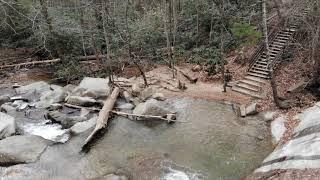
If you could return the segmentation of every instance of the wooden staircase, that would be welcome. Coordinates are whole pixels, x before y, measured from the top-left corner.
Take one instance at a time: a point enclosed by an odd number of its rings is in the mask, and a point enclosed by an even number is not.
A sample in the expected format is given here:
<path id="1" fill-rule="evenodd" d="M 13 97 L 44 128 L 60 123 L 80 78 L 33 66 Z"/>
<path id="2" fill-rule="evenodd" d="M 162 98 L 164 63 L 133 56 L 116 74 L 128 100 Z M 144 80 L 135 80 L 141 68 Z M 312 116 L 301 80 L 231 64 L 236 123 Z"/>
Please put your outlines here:
<path id="1" fill-rule="evenodd" d="M 270 74 L 269 73 L 271 68 L 273 68 L 273 64 L 280 58 L 282 54 L 284 49 L 292 39 L 299 25 L 298 23 L 292 23 L 291 25 L 276 32 L 270 33 L 269 38 L 269 63 L 267 60 L 267 54 L 265 46 L 262 43 L 253 56 L 247 73 L 244 79 L 240 80 L 232 84 L 232 90 L 239 93 L 251 96 L 257 98 L 263 98 L 266 96 L 266 92 L 263 89 L 265 83 L 267 83 L 270 78 Z M 308 11 L 303 11 L 302 15 L 307 15 Z"/>

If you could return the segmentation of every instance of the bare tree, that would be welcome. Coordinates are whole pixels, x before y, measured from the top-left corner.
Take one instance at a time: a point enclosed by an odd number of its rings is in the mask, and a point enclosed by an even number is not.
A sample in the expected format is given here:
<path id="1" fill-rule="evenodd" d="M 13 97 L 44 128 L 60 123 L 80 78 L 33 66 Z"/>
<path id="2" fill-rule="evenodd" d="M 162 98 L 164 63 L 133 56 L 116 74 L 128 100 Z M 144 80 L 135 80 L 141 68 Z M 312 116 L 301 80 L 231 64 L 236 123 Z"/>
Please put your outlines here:
<path id="1" fill-rule="evenodd" d="M 274 101 L 277 106 L 280 107 L 280 103 L 279 101 L 277 89 L 276 85 L 273 71 L 273 67 L 271 66 L 270 57 L 269 41 L 268 36 L 267 18 L 267 11 L 266 4 L 266 0 L 262 0 L 262 24 L 263 28 L 264 40 L 266 51 L 266 61 L 268 62 L 268 66 L 270 69 L 270 70 L 271 86 L 273 94 Z"/>

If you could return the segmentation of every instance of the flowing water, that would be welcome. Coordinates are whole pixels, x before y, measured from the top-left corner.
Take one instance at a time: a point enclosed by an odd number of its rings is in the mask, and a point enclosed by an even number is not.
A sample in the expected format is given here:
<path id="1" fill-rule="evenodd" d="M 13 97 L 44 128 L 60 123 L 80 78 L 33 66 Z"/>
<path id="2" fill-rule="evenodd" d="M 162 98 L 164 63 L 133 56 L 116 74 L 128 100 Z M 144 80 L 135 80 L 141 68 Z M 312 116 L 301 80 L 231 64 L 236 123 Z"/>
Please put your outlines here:
<path id="1" fill-rule="evenodd" d="M 124 174 L 135 180 L 196 180 L 200 179 L 217 180 L 228 180 L 239 179 L 246 176 L 260 164 L 265 156 L 273 150 L 268 129 L 260 116 L 254 116 L 242 119 L 236 116 L 231 105 L 222 103 L 188 99 L 174 99 L 167 102 L 167 107 L 177 112 L 179 122 L 170 125 L 164 122 L 139 122 L 120 117 L 114 118 L 111 122 L 107 131 L 95 144 L 87 154 L 79 153 L 82 144 L 89 132 L 72 138 L 65 144 L 56 144 L 49 147 L 42 155 L 39 161 L 35 163 L 18 165 L 6 168 L 0 168 L 0 175 L 4 179 L 80 179 L 97 178 L 110 173 Z"/>

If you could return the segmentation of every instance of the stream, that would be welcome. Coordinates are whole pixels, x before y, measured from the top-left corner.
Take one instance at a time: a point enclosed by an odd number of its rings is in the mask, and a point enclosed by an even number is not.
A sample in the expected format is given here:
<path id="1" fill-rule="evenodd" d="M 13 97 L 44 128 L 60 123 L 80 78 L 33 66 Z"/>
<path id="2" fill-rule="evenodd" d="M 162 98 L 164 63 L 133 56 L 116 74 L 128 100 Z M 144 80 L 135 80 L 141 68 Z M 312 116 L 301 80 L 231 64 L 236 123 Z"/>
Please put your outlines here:
<path id="1" fill-rule="evenodd" d="M 6 167 L 0 167 L 0 173 L 1 179 L 99 179 L 108 174 L 123 174 L 134 180 L 199 180 L 203 179 L 214 180 L 226 180 L 241 179 L 252 172 L 272 150 L 271 139 L 268 128 L 260 115 L 240 119 L 235 113 L 231 105 L 224 103 L 190 99 L 169 99 L 167 103 L 168 108 L 177 112 L 177 121 L 184 121 L 173 124 L 168 124 L 164 122 L 139 122 L 120 117 L 116 117 L 111 121 L 107 130 L 95 144 L 87 154 L 80 153 L 81 146 L 90 132 L 71 137 L 65 144 L 57 143 L 47 147 L 37 162 Z M 46 129 L 29 128 L 33 125 L 24 124 L 28 133 L 35 131 L 41 136 L 48 135 L 51 129 L 40 122 L 39 126 L 45 127 Z M 53 129 L 58 127 L 52 125 Z"/>

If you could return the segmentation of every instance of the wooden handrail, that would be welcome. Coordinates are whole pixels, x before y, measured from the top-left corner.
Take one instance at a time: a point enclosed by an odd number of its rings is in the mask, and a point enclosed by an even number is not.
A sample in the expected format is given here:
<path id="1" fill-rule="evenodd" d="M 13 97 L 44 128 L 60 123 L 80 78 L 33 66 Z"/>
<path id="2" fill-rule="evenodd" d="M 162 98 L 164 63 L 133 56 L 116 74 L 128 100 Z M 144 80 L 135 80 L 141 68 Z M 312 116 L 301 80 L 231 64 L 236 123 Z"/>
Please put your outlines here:
<path id="1" fill-rule="evenodd" d="M 255 52 L 251 57 L 249 61 L 249 65 L 248 72 L 251 69 L 254 64 L 261 54 L 262 53 L 265 51 L 265 45 L 264 41 L 261 41 L 258 47 Z M 270 42 L 274 40 L 276 36 L 277 32 L 277 29 L 275 28 L 273 29 L 272 29 L 268 36 L 268 38 Z"/>

